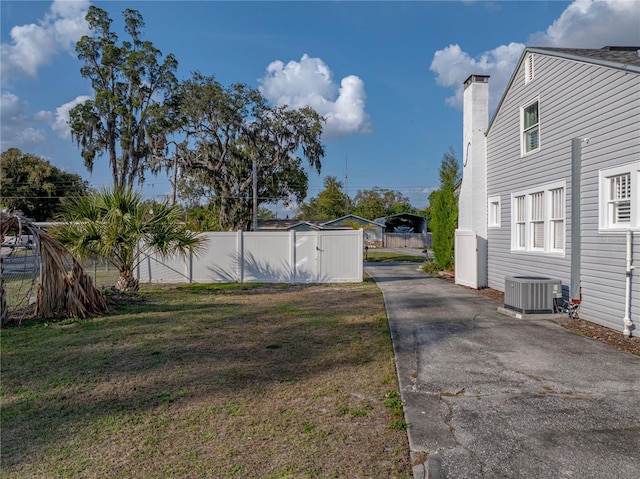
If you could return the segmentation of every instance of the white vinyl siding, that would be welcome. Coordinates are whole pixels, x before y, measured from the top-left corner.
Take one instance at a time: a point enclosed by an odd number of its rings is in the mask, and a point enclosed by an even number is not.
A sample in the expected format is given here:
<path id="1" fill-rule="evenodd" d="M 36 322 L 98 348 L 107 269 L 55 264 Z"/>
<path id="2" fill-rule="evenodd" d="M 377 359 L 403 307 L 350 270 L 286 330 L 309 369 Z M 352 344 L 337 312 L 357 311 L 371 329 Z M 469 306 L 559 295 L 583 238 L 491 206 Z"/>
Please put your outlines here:
<path id="1" fill-rule="evenodd" d="M 512 238 L 512 251 L 525 251 L 547 253 L 564 253 L 565 223 L 564 219 L 565 203 L 564 196 L 565 186 L 563 182 L 532 190 L 514 194 L 512 198 L 513 223 Z"/>
<path id="2" fill-rule="evenodd" d="M 535 52 L 535 79 L 529 84 L 525 83 L 526 58 L 515 73 L 487 134 L 487 197 L 499 196 L 503 199 L 502 228 L 488 228 L 488 286 L 504 292 L 505 276 L 531 275 L 561 279 L 564 290 L 571 285 L 571 259 L 573 235 L 578 235 L 580 246 L 580 284 L 582 295 L 580 317 L 620 331 L 624 311 L 626 227 L 603 229 L 603 178 L 640 170 L 640 76 L 637 72 L 562 58 Z M 566 180 L 564 195 L 564 225 L 559 227 L 564 235 L 564 253 L 551 254 L 517 251 L 513 248 L 513 212 L 512 193 L 541 191 L 539 186 Z M 522 157 L 522 107 L 540 98 L 541 149 L 530 156 Z M 588 143 L 582 143 L 581 162 L 581 189 L 579 198 L 572 182 L 572 141 L 576 138 L 589 138 Z M 640 207 L 640 190 L 640 178 L 636 173 L 637 189 L 631 177 L 631 218 Z M 571 203 L 579 203 L 581 216 L 580 227 L 575 226 L 571 213 Z M 640 251 L 640 221 L 632 236 L 633 252 Z M 631 301 L 631 317 L 640 318 L 640 301 Z M 632 281 L 632 298 L 640 298 L 640 281 Z"/>
<path id="3" fill-rule="evenodd" d="M 522 154 L 524 155 L 535 151 L 540 148 L 540 129 L 539 106 L 539 101 L 536 100 L 522 108 Z"/>
<path id="4" fill-rule="evenodd" d="M 600 191 L 599 195 L 600 207 L 600 218 L 599 227 L 601 231 L 623 231 L 640 229 L 640 162 L 600 171 Z"/>

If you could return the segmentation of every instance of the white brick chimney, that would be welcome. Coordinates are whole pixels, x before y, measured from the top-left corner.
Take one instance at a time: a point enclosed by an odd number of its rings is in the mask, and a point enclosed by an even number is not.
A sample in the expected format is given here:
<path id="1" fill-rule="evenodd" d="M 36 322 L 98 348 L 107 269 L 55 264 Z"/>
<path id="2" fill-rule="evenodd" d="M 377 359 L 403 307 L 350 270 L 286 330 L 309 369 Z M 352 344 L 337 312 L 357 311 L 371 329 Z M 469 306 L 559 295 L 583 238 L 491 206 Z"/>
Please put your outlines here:
<path id="1" fill-rule="evenodd" d="M 483 238 L 487 238 L 487 191 L 486 168 L 486 132 L 488 127 L 489 111 L 489 91 L 488 76 L 478 75 L 471 75 L 464 83 L 463 124 L 463 147 L 462 151 L 463 175 L 459 199 L 459 230 L 473 231 Z"/>
<path id="2" fill-rule="evenodd" d="M 486 132 L 488 128 L 489 109 L 488 111 L 489 93 L 488 76 L 478 75 L 471 75 L 464 83 L 463 126 L 463 147 L 462 152 L 463 170 L 459 196 L 459 209 L 458 228 L 455 233 L 455 283 L 475 288 L 479 288 L 487 286 L 487 185 Z"/>

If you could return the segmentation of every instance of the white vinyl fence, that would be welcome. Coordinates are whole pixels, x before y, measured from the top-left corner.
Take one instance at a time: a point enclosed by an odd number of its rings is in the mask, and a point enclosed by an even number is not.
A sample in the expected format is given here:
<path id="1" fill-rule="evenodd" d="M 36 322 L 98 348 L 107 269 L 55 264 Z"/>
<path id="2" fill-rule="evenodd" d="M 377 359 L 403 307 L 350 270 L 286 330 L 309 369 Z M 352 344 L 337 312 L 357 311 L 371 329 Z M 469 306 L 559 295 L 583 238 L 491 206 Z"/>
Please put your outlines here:
<path id="1" fill-rule="evenodd" d="M 315 283 L 361 282 L 363 277 L 363 230 L 336 230 L 329 231 L 245 232 L 210 232 L 201 234 L 206 238 L 204 247 L 200 253 L 184 257 L 162 258 L 155 256 L 145 256 L 135 273 L 141 283 L 169 283 L 254 282 Z"/>
<path id="2" fill-rule="evenodd" d="M 455 283 L 477 289 L 487 286 L 487 241 L 472 231 L 455 230 L 455 243 L 454 247 L 455 255 Z"/>

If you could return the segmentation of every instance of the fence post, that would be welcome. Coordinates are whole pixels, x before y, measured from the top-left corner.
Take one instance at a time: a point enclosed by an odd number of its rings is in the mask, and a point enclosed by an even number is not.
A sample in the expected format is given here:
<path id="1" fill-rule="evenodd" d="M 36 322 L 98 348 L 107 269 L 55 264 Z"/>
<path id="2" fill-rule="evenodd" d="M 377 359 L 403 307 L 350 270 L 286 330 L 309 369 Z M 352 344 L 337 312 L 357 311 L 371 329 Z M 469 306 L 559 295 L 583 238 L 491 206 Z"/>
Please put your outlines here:
<path id="1" fill-rule="evenodd" d="M 316 253 L 316 277 L 315 281 L 319 281 L 322 276 L 322 238 L 323 236 L 321 231 L 316 231 L 316 248 L 315 246 Z"/>
<path id="2" fill-rule="evenodd" d="M 237 231 L 237 250 L 236 252 L 238 260 L 237 269 L 237 280 L 240 284 L 244 282 L 244 241 L 243 230 L 241 229 Z"/>
<path id="3" fill-rule="evenodd" d="M 290 233 L 289 254 L 289 259 L 291 275 L 290 279 L 292 283 L 296 283 L 297 272 L 296 255 L 297 257 L 296 244 L 297 239 L 296 236 L 296 231 L 291 229 Z"/>
<path id="4" fill-rule="evenodd" d="M 4 264 L 4 258 L 0 257 L 0 326 L 2 326 L 6 323 L 8 316 L 8 312 L 5 294 L 4 279 L 4 270 L 3 272 Z"/>

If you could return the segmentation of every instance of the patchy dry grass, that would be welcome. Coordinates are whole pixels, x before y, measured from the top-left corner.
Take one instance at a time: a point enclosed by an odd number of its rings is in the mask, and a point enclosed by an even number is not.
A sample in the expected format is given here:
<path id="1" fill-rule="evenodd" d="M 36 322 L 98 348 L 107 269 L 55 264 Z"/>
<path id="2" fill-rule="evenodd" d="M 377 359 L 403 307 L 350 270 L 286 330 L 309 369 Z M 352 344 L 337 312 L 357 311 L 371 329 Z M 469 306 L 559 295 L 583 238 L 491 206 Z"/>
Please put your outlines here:
<path id="1" fill-rule="evenodd" d="M 389 392 L 398 389 L 389 331 L 381 294 L 373 282 L 351 285 L 310 286 L 220 285 L 162 286 L 145 288 L 137 300 L 119 304 L 112 315 L 87 320 L 52 323 L 36 321 L 2 330 L 2 387 L 0 398 L 2 409 L 2 478 L 257 478 L 409 478 L 411 471 L 406 431 L 396 425 L 403 420 L 389 406 Z"/>
<path id="2" fill-rule="evenodd" d="M 371 262 L 381 262 L 385 263 L 392 262 L 409 262 L 422 263 L 426 261 L 425 255 L 419 253 L 413 254 L 405 254 L 401 253 L 369 251 L 366 254 L 366 261 Z"/>

